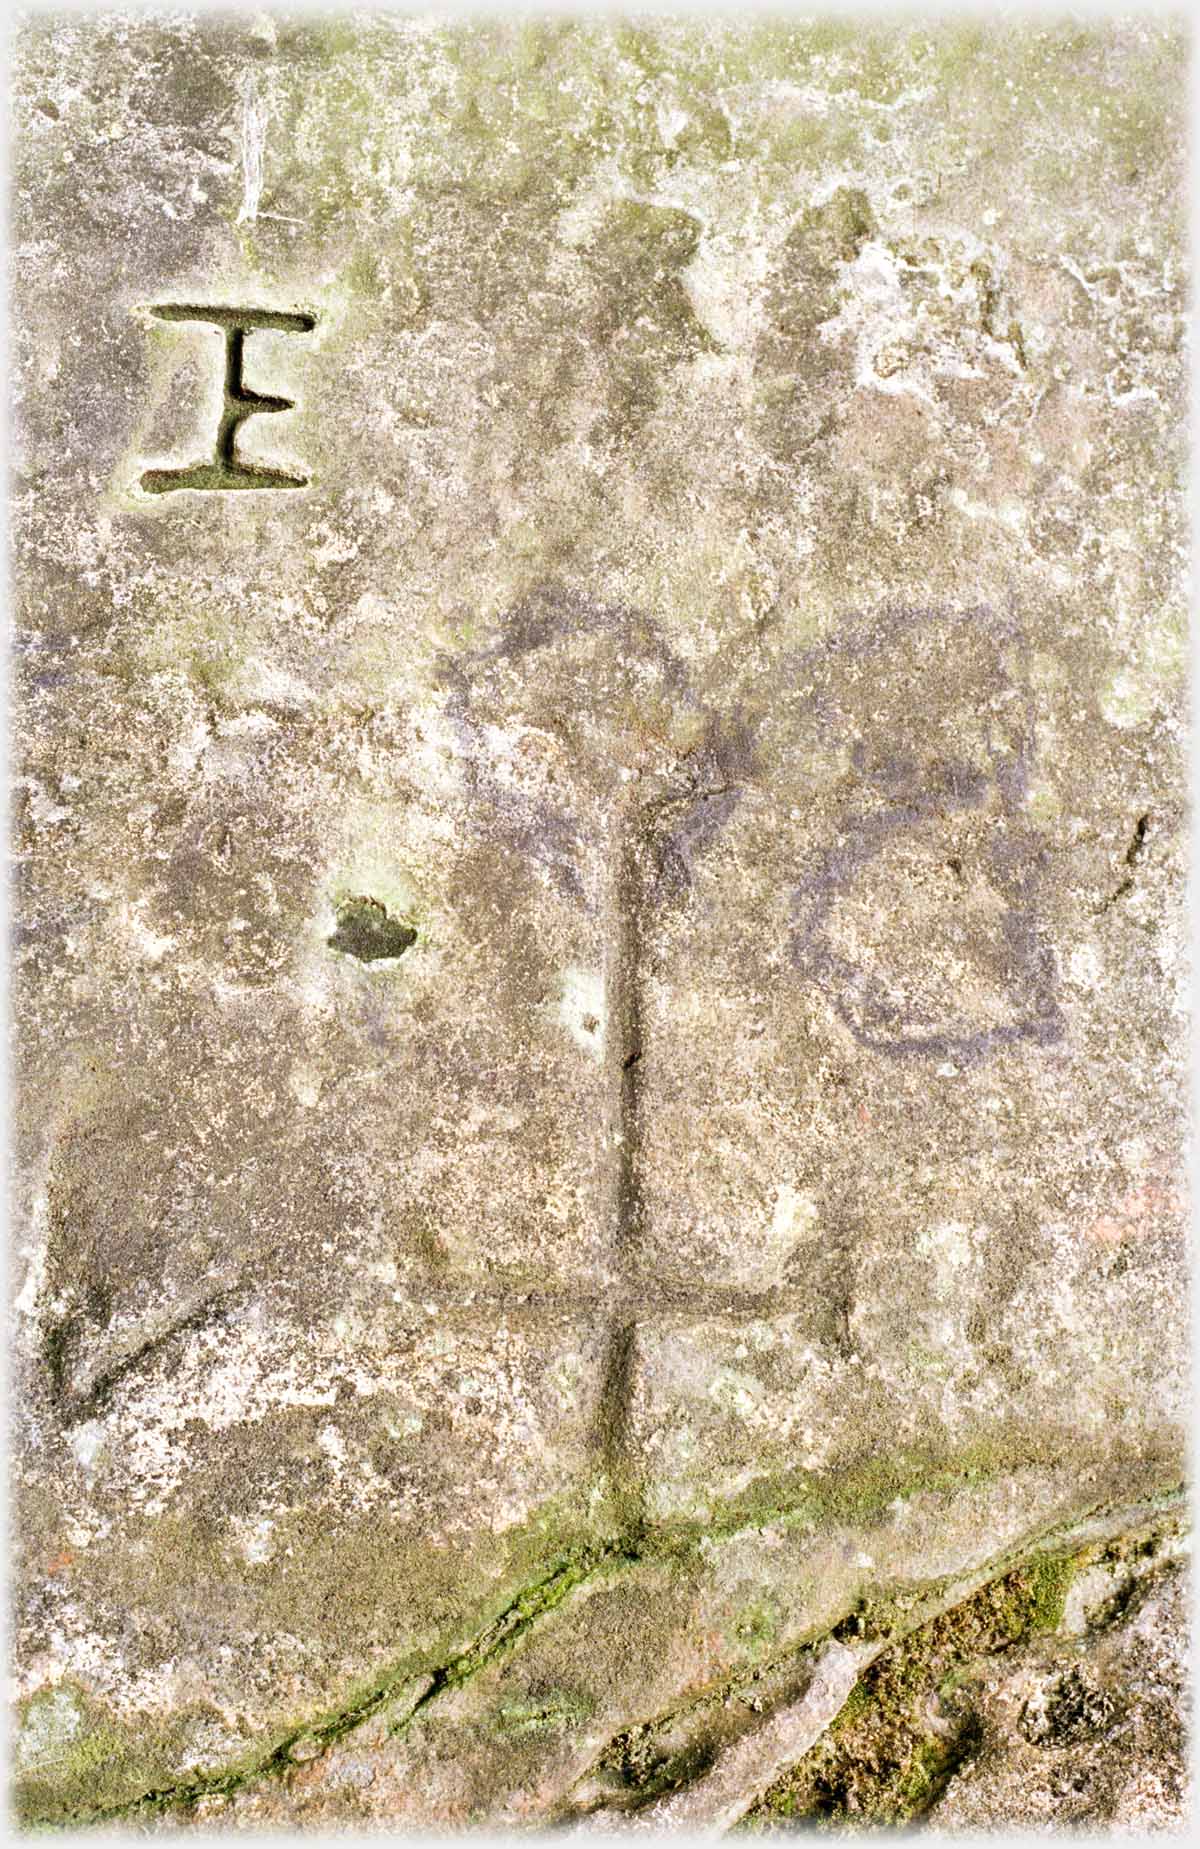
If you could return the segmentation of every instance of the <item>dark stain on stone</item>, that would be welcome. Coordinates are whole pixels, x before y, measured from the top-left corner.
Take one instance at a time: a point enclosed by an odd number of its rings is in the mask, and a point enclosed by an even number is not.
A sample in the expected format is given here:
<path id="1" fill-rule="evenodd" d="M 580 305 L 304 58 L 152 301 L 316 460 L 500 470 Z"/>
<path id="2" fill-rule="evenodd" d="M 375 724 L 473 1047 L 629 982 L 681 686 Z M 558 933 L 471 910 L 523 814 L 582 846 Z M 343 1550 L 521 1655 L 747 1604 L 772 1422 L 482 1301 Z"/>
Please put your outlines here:
<path id="1" fill-rule="evenodd" d="M 659 670 L 664 687 L 693 706 L 695 700 L 689 695 L 685 665 L 667 642 L 654 619 L 640 612 L 605 604 L 558 583 L 545 582 L 533 588 L 504 618 L 501 634 L 491 647 L 460 658 L 465 667 L 481 667 L 492 661 L 514 661 L 554 644 L 567 644 L 586 635 L 604 635 L 613 638 L 622 653 L 640 661 L 652 661 Z"/>
<path id="2" fill-rule="evenodd" d="M 1006 665 L 1003 651 L 1021 647 L 1021 631 L 1014 616 L 982 605 L 959 611 L 887 606 L 794 658 L 793 671 L 802 684 L 833 666 L 861 662 L 877 685 L 890 678 L 899 715 L 905 701 L 913 716 L 910 725 L 858 743 L 850 755 L 858 788 L 812 870 L 793 892 L 792 964 L 827 992 L 835 1011 L 861 1045 L 890 1057 L 952 1058 L 970 1066 L 1017 1042 L 1051 1045 L 1062 1038 L 1053 953 L 1039 930 L 1038 897 L 1046 860 L 1045 845 L 1023 824 L 1022 809 L 1032 761 L 1033 727 L 1028 698 Z M 837 902 L 868 876 L 868 867 L 894 842 L 943 829 L 952 816 L 983 812 L 998 806 L 1006 828 L 980 848 L 978 874 L 1006 904 L 998 925 L 997 970 L 1011 998 L 1013 1019 L 986 1027 L 974 1025 L 953 996 L 937 1011 L 891 1002 L 881 975 L 837 950 L 829 932 Z M 986 767 L 955 757 L 949 736 L 938 739 L 937 688 L 926 670 L 936 629 L 952 644 L 957 667 L 941 696 L 948 712 L 962 712 L 968 684 L 977 711 L 997 708 L 1009 715 L 1003 728 L 983 720 Z M 844 724 L 835 686 L 815 688 L 811 705 L 834 736 Z M 941 854 L 942 862 L 961 884 L 962 856 Z M 929 735 L 924 750 L 915 748 L 921 730 Z"/>
<path id="3" fill-rule="evenodd" d="M 912 834 L 924 823 L 940 823 L 947 810 L 981 806 L 982 796 L 971 777 L 956 794 L 944 787 L 916 801 L 871 815 L 846 815 L 835 844 L 826 850 L 815 874 L 796 889 L 792 962 L 829 994 L 837 1014 L 862 1045 L 889 1056 L 953 1057 L 971 1065 L 1008 1045 L 1028 1041 L 1047 1046 L 1061 1038 L 1063 1025 L 1054 994 L 1054 956 L 1040 935 L 1034 907 L 1038 855 L 1030 847 L 1027 867 L 1004 865 L 1014 857 L 999 845 L 991 852 L 990 884 L 1009 900 L 999 927 L 1004 949 L 1005 977 L 1012 991 L 1017 1019 L 988 1028 L 973 1029 L 965 1020 L 925 1018 L 889 1002 L 878 979 L 835 950 L 826 933 L 838 898 L 853 888 L 867 868 L 892 842 Z"/>
<path id="4" fill-rule="evenodd" d="M 650 897 L 653 903 L 673 898 L 690 889 L 695 861 L 715 843 L 740 802 L 745 786 L 753 780 L 759 769 L 754 740 L 754 728 L 739 711 L 728 717 L 710 713 L 703 740 L 687 761 L 689 792 L 682 814 L 657 842 L 658 871 Z M 673 812 L 679 805 L 673 799 L 667 806 Z"/>
<path id="5" fill-rule="evenodd" d="M 337 910 L 337 929 L 327 940 L 329 947 L 365 962 L 398 958 L 417 941 L 417 932 L 412 927 L 390 918 L 384 905 L 371 897 L 354 897 L 344 902 Z"/>

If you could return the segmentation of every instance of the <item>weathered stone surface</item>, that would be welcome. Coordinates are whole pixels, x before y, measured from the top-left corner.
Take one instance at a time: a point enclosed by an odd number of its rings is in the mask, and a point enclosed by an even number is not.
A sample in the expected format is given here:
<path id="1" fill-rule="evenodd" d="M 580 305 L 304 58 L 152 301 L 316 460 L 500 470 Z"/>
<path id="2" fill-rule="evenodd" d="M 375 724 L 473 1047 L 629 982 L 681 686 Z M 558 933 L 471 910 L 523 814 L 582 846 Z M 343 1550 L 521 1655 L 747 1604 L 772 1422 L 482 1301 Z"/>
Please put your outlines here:
<path id="1" fill-rule="evenodd" d="M 1025 1663 L 987 1688 L 980 1755 L 954 1781 L 934 1813 L 931 1824 L 936 1833 L 1003 1829 L 1014 1816 L 1033 1828 L 1059 1827 L 1081 1832 L 1148 1833 L 1185 1831 L 1190 1822 L 1188 1723 L 1190 1710 L 1187 1590 L 1178 1574 L 1135 1614 L 1085 1652 L 1066 1652 Z"/>
<path id="2" fill-rule="evenodd" d="M 1112 1833 L 1178 1831 L 1188 1823 L 1186 1723 L 1192 1706 L 1186 1682 L 1187 1622 L 1179 1536 L 1171 1532 L 1098 1548 L 994 1584 L 877 1657 L 820 1743 L 769 1791 L 745 1822 L 753 1830 L 810 1827 L 855 1831 L 902 1824 L 936 1835 L 1023 1828 Z"/>
<path id="3" fill-rule="evenodd" d="M 446 22 L 168 14 L 28 19 L 17 43 L 13 186 L 19 458 L 14 502 L 16 751 L 15 1619 L 18 1767 L 27 1819 L 414 1824 L 631 1818 L 755 1764 L 759 1715 L 804 1700 L 821 1649 L 1142 1524 L 1178 1497 L 1185 1448 L 1184 951 L 1181 38 L 1171 25 Z M 946 1794 L 945 1816 L 1020 1822 L 1023 1746 L 995 1696 L 984 1758 Z"/>

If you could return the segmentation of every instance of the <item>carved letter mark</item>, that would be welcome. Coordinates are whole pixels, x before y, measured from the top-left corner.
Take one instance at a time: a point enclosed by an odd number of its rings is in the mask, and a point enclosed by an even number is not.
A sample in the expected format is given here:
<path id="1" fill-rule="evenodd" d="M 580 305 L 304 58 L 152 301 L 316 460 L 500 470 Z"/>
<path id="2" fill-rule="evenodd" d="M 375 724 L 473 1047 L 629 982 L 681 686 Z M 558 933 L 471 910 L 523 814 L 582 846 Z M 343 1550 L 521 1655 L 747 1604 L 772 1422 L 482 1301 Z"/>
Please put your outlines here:
<path id="1" fill-rule="evenodd" d="M 315 325 L 315 316 L 301 312 L 279 312 L 254 308 L 206 307 L 165 303 L 150 311 L 162 320 L 207 322 L 225 330 L 226 354 L 224 408 L 218 429 L 213 462 L 198 462 L 176 470 L 146 470 L 140 484 L 147 493 L 164 493 L 180 489 L 210 490 L 299 488 L 307 485 L 307 478 L 242 462 L 237 455 L 238 426 L 255 414 L 289 410 L 294 402 L 281 397 L 261 395 L 245 387 L 242 372 L 245 335 L 259 328 L 283 332 L 309 332 Z"/>

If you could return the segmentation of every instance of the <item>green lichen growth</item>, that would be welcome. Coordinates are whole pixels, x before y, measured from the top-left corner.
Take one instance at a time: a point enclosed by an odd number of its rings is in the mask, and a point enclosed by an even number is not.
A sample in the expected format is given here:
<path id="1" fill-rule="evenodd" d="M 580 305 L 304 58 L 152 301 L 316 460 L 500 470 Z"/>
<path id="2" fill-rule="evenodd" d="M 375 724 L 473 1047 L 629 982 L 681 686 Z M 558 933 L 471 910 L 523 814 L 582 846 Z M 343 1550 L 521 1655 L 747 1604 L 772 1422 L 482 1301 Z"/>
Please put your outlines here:
<path id="1" fill-rule="evenodd" d="M 747 1828 L 763 1827 L 776 1818 L 801 1819 L 832 1828 L 853 1820 L 856 1824 L 895 1827 L 910 1823 L 929 1808 L 975 1745 L 978 1730 L 970 1704 L 960 1697 L 974 1662 L 1055 1630 L 1061 1622 L 1068 1588 L 1086 1555 L 1043 1554 L 996 1581 L 955 1608 L 899 1640 L 864 1673 L 823 1740 L 766 1794 L 747 1820 Z M 935 1699 L 940 1709 L 938 1729 L 930 1724 L 930 1705 Z"/>
<path id="2" fill-rule="evenodd" d="M 1062 1622 L 1066 1598 L 1077 1569 L 1077 1561 L 1066 1557 L 1046 1556 L 1034 1562 L 1023 1574 L 1013 1576 L 1015 1581 L 1020 1582 L 1018 1596 L 1020 1603 L 1018 1608 L 1022 1623 L 1020 1635 L 1037 1635 L 1054 1632 Z"/>
<path id="3" fill-rule="evenodd" d="M 774 1600 L 760 1597 L 741 1609 L 734 1620 L 733 1629 L 737 1649 L 752 1661 L 766 1656 L 780 1629 L 781 1615 Z"/>
<path id="4" fill-rule="evenodd" d="M 704 1534 L 724 1534 L 779 1522 L 792 1529 L 843 1523 L 860 1528 L 884 1517 L 890 1504 L 916 1496 L 957 1495 L 1021 1468 L 1036 1451 L 1036 1436 L 1013 1428 L 952 1452 L 914 1445 L 884 1456 L 867 1454 L 842 1461 L 835 1470 L 820 1472 L 765 1467 L 751 1484 L 716 1508 L 707 1507 L 702 1517 L 683 1514 L 661 1522 L 663 1545 L 689 1545 Z"/>
<path id="5" fill-rule="evenodd" d="M 573 1689 L 552 1689 L 540 1699 L 512 1700 L 503 1703 L 496 1709 L 492 1723 L 496 1733 L 503 1738 L 516 1738 L 568 1731 L 583 1724 L 595 1710 L 595 1703 L 588 1697 Z"/>
<path id="6" fill-rule="evenodd" d="M 16 1819 L 23 1828 L 91 1821 L 103 1811 L 126 1802 L 131 1788 L 166 1776 L 185 1736 L 191 1715 L 177 1717 L 166 1729 L 151 1724 L 135 1739 L 111 1722 L 101 1705 L 82 1688 L 65 1681 L 37 1694 L 19 1706 L 20 1723 L 15 1742 L 13 1796 Z"/>

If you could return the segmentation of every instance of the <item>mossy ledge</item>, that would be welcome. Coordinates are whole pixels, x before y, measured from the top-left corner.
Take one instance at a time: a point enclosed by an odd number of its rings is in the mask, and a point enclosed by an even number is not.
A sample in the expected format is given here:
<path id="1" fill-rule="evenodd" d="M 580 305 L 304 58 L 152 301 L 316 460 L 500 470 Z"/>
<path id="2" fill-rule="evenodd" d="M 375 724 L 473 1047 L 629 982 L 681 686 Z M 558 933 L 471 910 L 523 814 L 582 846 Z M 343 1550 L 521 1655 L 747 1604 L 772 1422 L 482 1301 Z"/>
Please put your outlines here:
<path id="1" fill-rule="evenodd" d="M 187 1813 L 203 1799 L 232 1795 L 253 1782 L 276 1777 L 335 1744 L 380 1711 L 417 1677 L 426 1685 L 390 1732 L 399 1737 L 428 1706 L 519 1647 L 531 1630 L 581 1588 L 602 1575 L 623 1573 L 646 1561 L 701 1556 L 703 1537 L 638 1533 L 579 1547 L 518 1591 L 466 1646 L 436 1664 L 412 1655 L 391 1666 L 338 1710 L 296 1725 L 264 1753 L 245 1756 L 225 1768 L 153 1788 L 122 1804 L 55 1807 L 45 1786 L 15 1795 L 15 1821 L 23 1828 L 56 1829 L 115 1823 L 163 1813 Z M 1101 1532 L 1113 1540 L 1171 1516 L 1184 1503 L 1185 1486 L 1175 1482 L 1129 1507 L 1109 1500 L 1047 1529 L 1035 1539 L 994 1556 L 985 1571 L 915 1585 L 845 1611 L 834 1625 L 802 1640 L 788 1653 L 800 1659 L 849 1625 L 896 1645 L 956 1603 L 956 1583 L 964 1597 L 1018 1572 L 1026 1578 L 1041 1623 L 1056 1623 L 1071 1575 L 1071 1557 Z M 764 1525 L 769 1516 L 761 1511 L 742 1530 Z M 778 1509 L 774 1519 L 787 1520 L 792 1511 Z M 741 1531 L 726 1526 L 724 1539 Z"/>
<path id="2" fill-rule="evenodd" d="M 153 1789 L 122 1805 L 76 1807 L 68 1814 L 49 1815 L 42 1786 L 38 1791 L 42 1809 L 23 1802 L 20 1788 L 17 1792 L 17 1821 L 24 1826 L 64 1827 L 111 1822 L 148 1813 L 188 1809 L 203 1798 L 230 1794 L 256 1779 L 279 1775 L 301 1760 L 295 1749 L 303 1741 L 306 1759 L 314 1749 L 324 1751 L 386 1706 L 414 1677 L 424 1675 L 428 1682 L 397 1731 L 404 1731 L 419 1712 L 446 1691 L 460 1686 L 484 1667 L 510 1652 L 535 1622 L 561 1603 L 574 1589 L 604 1569 L 635 1560 L 638 1556 L 615 1542 L 583 1548 L 522 1589 L 466 1648 L 433 1666 L 411 1657 L 391 1666 L 337 1712 L 298 1724 L 264 1754 L 246 1756 L 226 1768 Z"/>
<path id="3" fill-rule="evenodd" d="M 1184 1527 L 1177 1505 L 1168 1497 L 1154 1507 L 1097 1512 L 1043 1536 L 1034 1551 L 1012 1548 L 979 1571 L 910 1588 L 897 1598 L 863 1602 L 819 1637 L 672 1710 L 642 1722 L 608 1743 L 554 1820 L 566 1824 L 595 1811 L 614 1820 L 637 1812 L 642 1825 L 696 1829 L 769 1827 L 783 1819 L 814 1820 L 799 1796 L 850 1741 L 849 1770 L 868 1790 L 870 1822 L 901 1825 L 930 1806 L 974 1743 L 960 1733 L 946 1743 L 913 1720 L 923 1672 L 939 1659 L 951 1674 L 989 1644 L 1000 1652 L 1055 1633 L 1063 1622 L 1068 1594 L 1077 1575 L 1100 1559 L 1153 1555 Z M 821 1671 L 830 1644 L 850 1644 L 859 1659 L 858 1678 L 820 1737 L 785 1770 L 770 1746 L 760 1753 L 756 1775 L 740 1766 L 741 1810 L 730 1815 L 728 1777 L 721 1774 L 726 1752 L 738 1757 L 762 1724 L 768 1735 Z M 910 1731 L 894 1777 L 873 1777 L 874 1745 L 859 1738 L 883 1725 Z M 726 1712 L 740 1703 L 763 1719 L 730 1728 Z M 624 1772 L 627 1791 L 595 1777 L 605 1766 Z M 689 1795 L 700 1803 L 680 1813 L 673 1808 Z M 861 1747 L 862 1768 L 853 1757 L 853 1746 Z"/>

